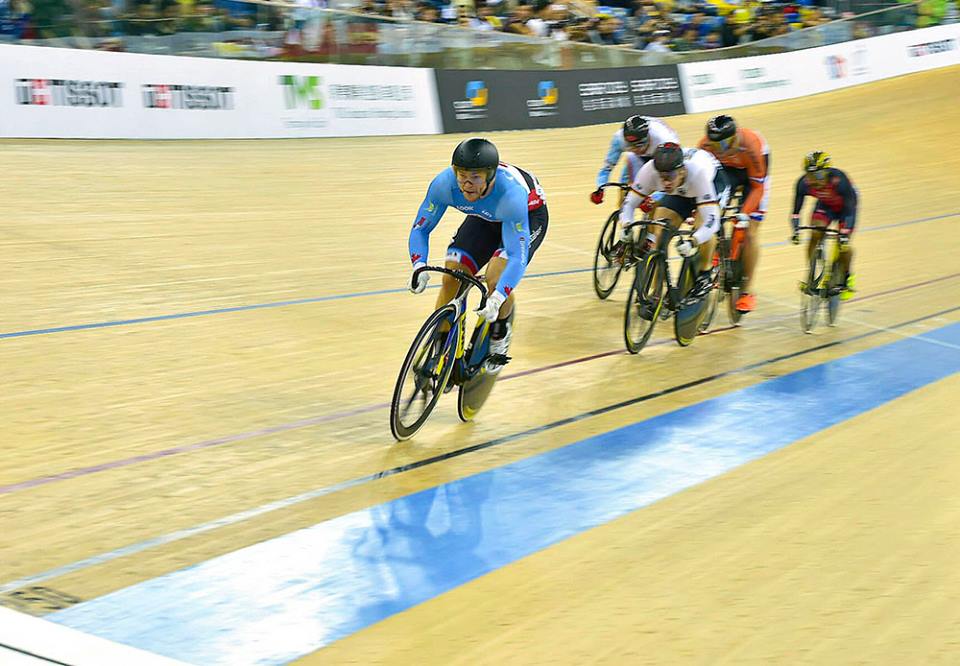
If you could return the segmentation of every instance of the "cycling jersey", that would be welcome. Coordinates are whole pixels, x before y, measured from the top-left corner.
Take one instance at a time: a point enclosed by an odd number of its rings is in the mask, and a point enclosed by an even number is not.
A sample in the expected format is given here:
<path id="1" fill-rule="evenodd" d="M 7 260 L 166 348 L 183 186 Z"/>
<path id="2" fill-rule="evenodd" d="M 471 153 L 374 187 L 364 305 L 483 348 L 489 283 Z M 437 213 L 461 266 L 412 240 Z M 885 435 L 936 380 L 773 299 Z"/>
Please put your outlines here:
<path id="1" fill-rule="evenodd" d="M 738 129 L 739 144 L 737 148 L 719 156 L 710 149 L 713 145 L 706 136 L 700 140 L 699 147 L 712 153 L 728 172 L 735 169 L 745 171 L 748 179 L 749 186 L 744 193 L 740 212 L 749 216 L 756 221 L 761 221 L 765 215 L 769 197 L 770 182 L 769 167 L 769 147 L 762 135 L 758 132 L 747 128 Z"/>
<path id="2" fill-rule="evenodd" d="M 613 136 L 604 163 L 597 176 L 597 186 L 599 187 L 606 183 L 612 170 L 624 152 L 628 152 L 629 158 L 623 173 L 631 179 L 635 177 L 642 162 L 649 161 L 658 145 L 668 142 L 680 143 L 679 138 L 675 131 L 660 119 L 645 116 L 649 130 L 647 147 L 642 155 L 636 155 L 631 149 L 631 145 L 624 139 L 622 126 Z"/>
<path id="3" fill-rule="evenodd" d="M 720 217 L 720 208 L 725 205 L 729 190 L 721 165 L 712 154 L 700 149 L 687 149 L 684 154 L 684 166 L 686 173 L 683 183 L 665 196 L 658 205 L 677 211 L 683 220 L 694 208 L 703 207 L 703 224 L 695 232 L 693 236 L 700 245 L 710 239 L 716 232 L 719 227 Z M 642 199 L 659 191 L 663 191 L 664 184 L 652 161 L 642 167 L 632 185 L 632 191 L 625 201 L 620 216 L 621 223 L 625 226 L 633 222 L 634 212 Z M 671 202 L 682 200 L 687 206 L 673 206 Z"/>
<path id="4" fill-rule="evenodd" d="M 500 223 L 502 242 L 507 258 L 507 265 L 495 288 L 507 297 L 522 279 L 529 257 L 530 234 L 529 212 L 546 205 L 542 189 L 534 176 L 514 166 L 501 163 L 497 169 L 496 176 L 486 195 L 474 202 L 467 201 L 460 189 L 452 167 L 445 169 L 434 178 L 419 209 L 409 237 L 409 251 L 412 264 L 426 263 L 429 249 L 429 236 L 449 206 L 460 211 L 492 223 Z"/>
<path id="5" fill-rule="evenodd" d="M 805 196 L 813 196 L 818 200 L 817 209 L 823 214 L 819 217 L 828 217 L 839 220 L 842 226 L 852 229 L 855 223 L 856 210 L 858 201 L 858 192 L 846 174 L 841 170 L 834 168 L 828 168 L 826 177 L 821 181 L 808 182 L 807 177 L 803 176 L 797 181 L 793 209 L 793 215 L 798 215 L 803 205 Z"/>

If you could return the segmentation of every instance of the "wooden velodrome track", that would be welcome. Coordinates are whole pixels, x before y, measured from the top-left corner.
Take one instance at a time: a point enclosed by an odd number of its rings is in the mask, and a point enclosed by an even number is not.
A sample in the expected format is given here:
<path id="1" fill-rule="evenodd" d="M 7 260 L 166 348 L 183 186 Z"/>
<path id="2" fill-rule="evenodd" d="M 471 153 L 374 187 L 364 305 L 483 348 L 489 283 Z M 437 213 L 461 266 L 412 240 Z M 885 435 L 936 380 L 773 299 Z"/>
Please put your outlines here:
<path id="1" fill-rule="evenodd" d="M 0 393 L 0 586 L 3 604 L 38 616 L 375 504 L 486 470 L 784 374 L 960 321 L 960 266 L 957 262 L 960 176 L 960 68 L 949 68 L 803 99 L 735 110 L 738 123 L 761 130 L 771 144 L 774 186 L 757 283 L 758 308 L 739 329 L 719 331 L 680 349 L 662 324 L 641 356 L 622 354 L 622 285 L 606 303 L 594 297 L 588 271 L 597 233 L 612 204 L 594 208 L 586 199 L 614 126 L 492 134 L 504 159 L 535 172 L 548 193 L 550 230 L 521 287 L 512 361 L 476 424 L 459 424 L 451 394 L 416 439 L 396 446 L 389 433 L 386 405 L 404 352 L 435 297 L 401 292 L 409 273 L 405 238 L 431 175 L 447 164 L 456 136 L 231 142 L 6 141 L 0 144 L 4 211 L 0 225 L 0 335 L 0 353 L 5 390 Z M 960 656 L 960 451 L 957 447 L 959 377 L 954 374 L 744 466 L 513 563 L 303 657 L 305 663 L 714 663 L 956 663 Z M 842 308 L 840 326 L 803 336 L 797 314 L 801 250 L 787 244 L 787 214 L 802 155 L 822 147 L 852 176 L 862 195 L 855 246 L 859 294 Z M 536 427 L 720 373 L 715 380 L 537 432 Z M 506 443 L 355 485 L 346 482 L 502 437 Z M 697 140 L 708 113 L 670 119 L 686 145 Z M 431 239 L 436 259 L 462 217 L 450 211 Z M 239 513 L 331 486 L 340 490 L 237 517 Z"/>

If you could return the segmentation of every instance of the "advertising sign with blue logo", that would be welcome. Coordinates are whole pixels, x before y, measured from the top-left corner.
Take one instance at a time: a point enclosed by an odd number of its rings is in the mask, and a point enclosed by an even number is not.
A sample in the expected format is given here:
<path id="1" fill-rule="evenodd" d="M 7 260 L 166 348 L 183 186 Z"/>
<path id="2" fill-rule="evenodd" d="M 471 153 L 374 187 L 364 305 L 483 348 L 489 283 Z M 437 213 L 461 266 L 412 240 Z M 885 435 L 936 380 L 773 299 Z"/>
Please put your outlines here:
<path id="1" fill-rule="evenodd" d="M 445 132 L 464 132 L 484 130 L 565 127 L 619 121 L 634 113 L 662 116 L 684 113 L 678 70 L 674 65 L 597 70 L 535 71 L 436 70 L 437 86 Z"/>

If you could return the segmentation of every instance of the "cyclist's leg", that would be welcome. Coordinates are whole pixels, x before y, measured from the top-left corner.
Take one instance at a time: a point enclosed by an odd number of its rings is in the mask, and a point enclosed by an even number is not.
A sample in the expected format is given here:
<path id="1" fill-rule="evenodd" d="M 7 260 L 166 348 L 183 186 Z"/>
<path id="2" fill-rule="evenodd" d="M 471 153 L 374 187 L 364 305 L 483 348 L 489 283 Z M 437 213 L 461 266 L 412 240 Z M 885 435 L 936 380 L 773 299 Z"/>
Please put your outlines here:
<path id="1" fill-rule="evenodd" d="M 854 253 L 852 245 L 852 236 L 854 231 L 856 220 L 855 210 L 848 218 L 839 220 L 840 230 L 846 237 L 846 243 L 841 246 L 840 261 L 844 271 L 845 279 L 844 289 L 841 298 L 847 300 L 852 297 L 856 283 L 856 276 L 852 269 L 852 261 Z"/>
<path id="2" fill-rule="evenodd" d="M 465 218 L 448 247 L 445 266 L 450 269 L 459 270 L 474 276 L 488 262 L 500 243 L 500 230 L 498 224 L 491 223 L 476 216 L 469 215 Z M 437 299 L 437 308 L 454 299 L 461 282 L 452 276 L 445 275 Z"/>
<path id="3" fill-rule="evenodd" d="M 753 283 L 760 252 L 759 229 L 768 207 L 770 187 L 770 155 L 765 153 L 764 158 L 766 162 L 766 176 L 763 184 L 764 192 L 756 213 L 751 214 L 750 226 L 748 228 L 745 245 L 742 251 L 744 274 L 744 280 L 741 293 L 748 294 L 753 294 Z M 744 198 L 749 192 L 745 189 L 743 194 Z M 745 187 L 750 187 L 748 182 Z"/>
<path id="4" fill-rule="evenodd" d="M 491 340 L 491 353 L 506 355 L 512 332 L 512 318 L 516 296 L 512 290 L 500 309 L 497 321 L 491 324 L 490 334 Z M 529 219 L 530 237 L 528 246 L 527 265 L 528 267 L 546 234 L 549 217 L 547 206 L 542 206 L 529 212 Z M 501 246 L 492 255 L 486 273 L 486 280 L 489 293 L 493 293 L 509 259 L 505 250 Z"/>
<path id="5" fill-rule="evenodd" d="M 811 217 L 810 226 L 825 228 L 829 225 L 834 216 L 831 211 L 822 204 L 822 202 L 818 201 L 812 213 Z M 807 256 L 808 262 L 812 259 L 817 246 L 822 238 L 823 233 L 818 231 L 812 231 L 809 240 L 807 250 Z"/>

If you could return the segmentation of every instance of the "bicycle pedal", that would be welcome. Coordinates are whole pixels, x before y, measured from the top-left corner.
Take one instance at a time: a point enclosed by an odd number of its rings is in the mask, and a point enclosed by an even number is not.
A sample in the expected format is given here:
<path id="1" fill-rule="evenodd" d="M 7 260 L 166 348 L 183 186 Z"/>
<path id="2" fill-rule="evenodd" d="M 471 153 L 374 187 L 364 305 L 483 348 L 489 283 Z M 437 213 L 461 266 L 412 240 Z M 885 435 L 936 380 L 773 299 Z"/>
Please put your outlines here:
<path id="1" fill-rule="evenodd" d="M 502 366 L 507 364 L 512 358 L 504 354 L 491 354 L 485 359 L 485 363 L 491 366 Z"/>

